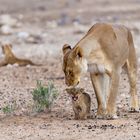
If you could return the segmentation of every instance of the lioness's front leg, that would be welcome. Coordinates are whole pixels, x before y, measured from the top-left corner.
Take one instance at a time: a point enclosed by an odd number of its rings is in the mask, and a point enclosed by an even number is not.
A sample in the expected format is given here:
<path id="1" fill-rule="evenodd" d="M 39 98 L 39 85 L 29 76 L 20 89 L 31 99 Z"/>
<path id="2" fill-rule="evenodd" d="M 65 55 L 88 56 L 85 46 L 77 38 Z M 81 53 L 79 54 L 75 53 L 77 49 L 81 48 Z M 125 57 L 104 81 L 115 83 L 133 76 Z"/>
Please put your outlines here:
<path id="1" fill-rule="evenodd" d="M 104 74 L 91 74 L 93 73 L 90 74 L 92 83 L 94 88 L 97 100 L 98 107 L 97 116 L 99 118 L 103 118 L 105 117 L 106 109 L 106 102 L 107 94 L 109 86 L 109 81 L 107 80 L 110 80 L 105 77 L 108 75 Z M 106 80 L 108 81 L 105 81 Z"/>
<path id="2" fill-rule="evenodd" d="M 109 94 L 107 104 L 106 117 L 109 119 L 115 119 L 117 118 L 116 111 L 116 99 L 118 91 L 119 84 L 120 74 L 120 69 L 115 69 L 112 71 L 111 78 L 111 82 Z"/>

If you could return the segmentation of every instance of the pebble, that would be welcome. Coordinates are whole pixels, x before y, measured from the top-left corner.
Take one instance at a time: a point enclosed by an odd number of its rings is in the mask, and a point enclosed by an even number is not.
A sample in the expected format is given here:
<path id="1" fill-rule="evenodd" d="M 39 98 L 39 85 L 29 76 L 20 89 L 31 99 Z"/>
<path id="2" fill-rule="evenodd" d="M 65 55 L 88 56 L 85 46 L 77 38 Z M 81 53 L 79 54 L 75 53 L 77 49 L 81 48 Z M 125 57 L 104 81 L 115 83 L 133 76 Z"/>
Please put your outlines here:
<path id="1" fill-rule="evenodd" d="M 39 43 L 43 43 L 42 37 L 39 35 L 29 35 L 31 36 L 27 37 L 25 41 L 28 43 L 39 44 Z"/>
<path id="2" fill-rule="evenodd" d="M 30 35 L 28 32 L 19 32 L 17 35 L 19 38 L 24 39 L 28 38 Z"/>
<path id="3" fill-rule="evenodd" d="M 88 129 L 92 129 L 92 126 L 90 125 L 89 124 Z"/>
<path id="4" fill-rule="evenodd" d="M 9 25 L 11 27 L 16 27 L 17 23 L 17 19 L 14 18 L 7 14 L 3 14 L 5 15 L 1 15 L 0 18 L 0 26 L 7 25 Z"/>
<path id="5" fill-rule="evenodd" d="M 70 23 L 70 18 L 66 15 L 68 14 L 62 13 L 60 18 L 57 23 L 59 26 L 63 26 L 69 23 Z"/>
<path id="6" fill-rule="evenodd" d="M 25 66 L 28 68 L 30 68 L 32 66 L 28 64 L 28 65 Z"/>
<path id="7" fill-rule="evenodd" d="M 79 128 L 79 124 L 77 124 L 76 127 Z"/>
<path id="8" fill-rule="evenodd" d="M 33 35 L 27 32 L 19 32 L 17 35 L 18 38 L 26 42 L 27 43 L 31 43 L 36 44 L 43 43 L 43 40 L 41 36 L 39 35 Z"/>
<path id="9" fill-rule="evenodd" d="M 18 67 L 20 65 L 16 63 L 12 65 L 15 67 Z"/>
<path id="10" fill-rule="evenodd" d="M 50 28 L 54 28 L 58 27 L 58 25 L 56 21 L 55 20 L 47 22 L 47 27 Z"/>
<path id="11" fill-rule="evenodd" d="M 13 65 L 9 64 L 5 67 L 9 68 L 13 68 Z"/>
<path id="12" fill-rule="evenodd" d="M 2 27 L 1 25 L 0 32 L 2 35 L 11 35 L 13 32 L 12 28 L 8 25 L 3 25 Z"/>

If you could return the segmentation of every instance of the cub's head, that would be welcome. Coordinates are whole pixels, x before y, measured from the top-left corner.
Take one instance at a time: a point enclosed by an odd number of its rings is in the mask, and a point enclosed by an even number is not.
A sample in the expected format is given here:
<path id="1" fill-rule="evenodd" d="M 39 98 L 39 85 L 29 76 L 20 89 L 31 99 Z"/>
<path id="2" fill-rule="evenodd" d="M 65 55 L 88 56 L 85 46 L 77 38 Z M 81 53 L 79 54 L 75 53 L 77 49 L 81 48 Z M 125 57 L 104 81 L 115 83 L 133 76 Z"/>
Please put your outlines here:
<path id="1" fill-rule="evenodd" d="M 77 101 L 75 100 L 79 100 L 78 99 L 83 92 L 84 94 L 84 89 L 82 88 L 67 88 L 66 90 L 69 95 L 71 96 L 72 100 Z"/>
<path id="2" fill-rule="evenodd" d="M 83 54 L 81 48 L 77 46 L 72 49 L 70 45 L 66 44 L 63 47 L 63 70 L 65 74 L 65 82 L 67 85 L 68 86 L 75 86 L 79 84 L 80 80 L 80 76 L 83 71 L 87 70 L 87 66 L 86 62 L 83 58 Z"/>
<path id="3" fill-rule="evenodd" d="M 67 88 L 66 90 L 68 94 L 73 95 L 81 94 L 84 93 L 84 89 L 82 88 Z"/>

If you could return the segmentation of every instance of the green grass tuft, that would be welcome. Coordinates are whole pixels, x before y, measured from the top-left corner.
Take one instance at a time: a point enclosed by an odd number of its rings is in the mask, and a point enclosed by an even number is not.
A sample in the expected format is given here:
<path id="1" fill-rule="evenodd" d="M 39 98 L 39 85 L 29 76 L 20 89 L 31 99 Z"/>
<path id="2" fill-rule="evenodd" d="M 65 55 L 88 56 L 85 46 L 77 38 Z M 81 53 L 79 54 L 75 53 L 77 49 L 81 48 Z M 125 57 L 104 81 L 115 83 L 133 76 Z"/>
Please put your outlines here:
<path id="1" fill-rule="evenodd" d="M 54 101 L 57 97 L 58 96 L 58 92 L 56 88 L 55 88 L 53 83 L 51 82 L 48 83 L 47 87 L 46 87 L 42 85 L 41 81 L 37 81 L 37 88 L 33 90 L 32 95 L 33 95 L 33 99 L 35 104 L 35 111 L 40 112 L 45 110 L 46 109 L 52 110 L 51 109 L 51 107 Z"/>
<path id="2" fill-rule="evenodd" d="M 5 114 L 9 115 L 13 113 L 14 113 L 15 110 L 17 105 L 16 106 L 16 101 L 14 101 L 14 104 L 9 104 L 2 108 L 2 110 L 4 113 Z"/>

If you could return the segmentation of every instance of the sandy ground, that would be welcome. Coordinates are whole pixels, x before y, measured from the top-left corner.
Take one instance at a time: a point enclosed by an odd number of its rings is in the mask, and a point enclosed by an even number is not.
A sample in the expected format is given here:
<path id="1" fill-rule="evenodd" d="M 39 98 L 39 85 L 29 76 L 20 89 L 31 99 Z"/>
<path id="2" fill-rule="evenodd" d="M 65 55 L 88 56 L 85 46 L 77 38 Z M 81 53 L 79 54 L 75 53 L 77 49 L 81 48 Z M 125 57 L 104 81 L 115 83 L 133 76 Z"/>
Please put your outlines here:
<path id="1" fill-rule="evenodd" d="M 135 46 L 137 51 L 138 60 L 139 60 L 140 52 L 139 46 L 140 46 L 140 0 L 93 0 L 95 1 L 90 0 L 86 1 L 82 0 L 34 0 L 0 0 L 0 18 L 7 13 L 12 19 L 8 23 L 6 31 L 8 31 L 7 36 L 2 29 L 5 24 L 3 26 L 0 19 L 0 40 L 1 44 L 8 42 L 13 43 L 13 50 L 16 55 L 21 58 L 26 58 L 30 59 L 35 63 L 44 64 L 41 66 L 33 66 L 21 67 L 8 65 L 0 68 L 1 77 L 0 82 L 0 140 L 80 140 L 109 140 L 121 140 L 119 139 L 128 140 L 140 140 L 140 113 L 132 113 L 128 112 L 129 108 L 129 98 L 130 100 L 128 79 L 126 74 L 122 73 L 119 89 L 117 104 L 119 119 L 115 120 L 96 120 L 95 115 L 97 110 L 97 106 L 94 92 L 90 80 L 89 75 L 85 74 L 82 78 L 80 85 L 82 87 L 90 94 L 92 101 L 91 113 L 94 118 L 83 121 L 77 121 L 73 119 L 74 117 L 71 104 L 71 100 L 65 91 L 66 86 L 64 82 L 64 75 L 62 71 L 62 54 L 61 49 L 64 43 L 68 43 L 73 46 L 86 32 L 95 22 L 108 22 L 112 23 L 123 24 L 129 27 L 133 33 Z M 31 114 L 31 111 L 33 102 L 31 93 L 36 86 L 36 80 L 41 80 L 45 86 L 49 81 L 53 81 L 59 92 L 59 96 L 55 102 L 50 113 Z M 15 100 L 17 104 L 16 110 L 9 115 L 4 114 L 2 110 L 3 107 L 14 102 Z M 139 74 L 140 70 L 138 70 L 138 80 L 137 84 L 139 97 L 140 95 L 140 78 Z M 0 48 L 0 56 L 3 57 Z"/>

